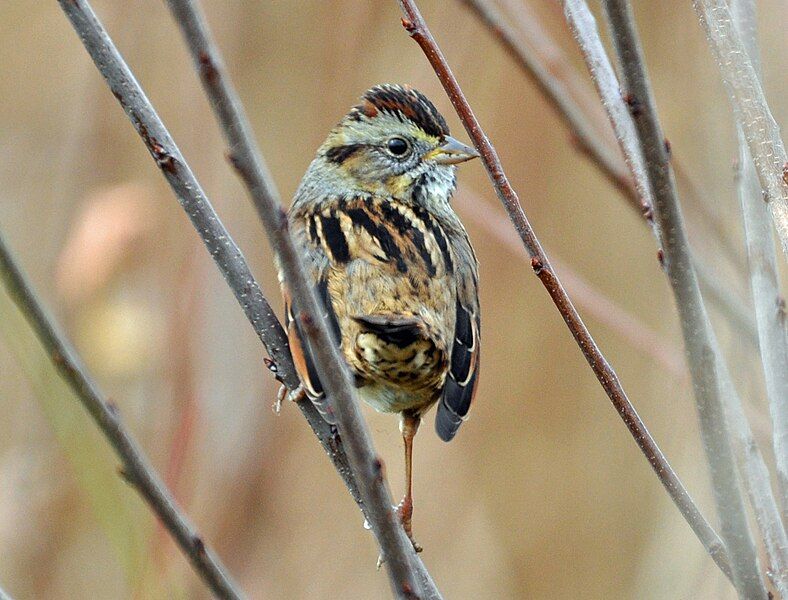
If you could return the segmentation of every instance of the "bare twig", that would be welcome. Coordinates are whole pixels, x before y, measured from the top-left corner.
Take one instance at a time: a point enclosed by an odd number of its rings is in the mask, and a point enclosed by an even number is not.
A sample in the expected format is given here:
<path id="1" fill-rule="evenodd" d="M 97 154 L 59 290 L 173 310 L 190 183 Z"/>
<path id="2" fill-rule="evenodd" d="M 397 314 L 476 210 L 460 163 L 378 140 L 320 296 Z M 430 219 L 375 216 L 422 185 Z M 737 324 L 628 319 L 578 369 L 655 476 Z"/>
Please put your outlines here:
<path id="1" fill-rule="evenodd" d="M 788 540 L 773 493 L 769 472 L 761 452 L 750 429 L 749 424 L 725 363 L 718 359 L 717 363 L 721 378 L 721 393 L 725 403 L 726 415 L 733 434 L 734 454 L 741 479 L 748 496 L 761 535 L 768 564 L 767 575 L 778 592 L 780 598 L 788 598 Z"/>
<path id="2" fill-rule="evenodd" d="M 277 375 L 293 390 L 298 385 L 281 327 L 265 301 L 239 249 L 226 231 L 177 147 L 139 85 L 96 17 L 86 0 L 74 1 L 58 0 L 112 91 L 121 104 L 197 230 L 255 329 L 273 357 Z M 355 469 L 378 496 L 373 503 L 359 493 L 359 487 L 355 485 L 344 444 L 307 401 L 299 405 L 357 501 L 363 500 L 363 507 L 376 529 L 386 528 L 402 551 L 400 558 L 390 549 L 390 540 L 386 540 L 386 554 L 391 571 L 410 573 L 410 560 L 414 555 L 412 547 L 391 509 L 391 502 L 381 474 L 381 463 L 373 454 L 363 466 L 364 470 Z M 286 232 L 286 221 L 281 207 L 272 213 L 278 228 Z M 304 326 L 313 337 L 318 329 L 315 319 L 306 318 Z M 297 270 L 298 257 L 292 252 L 287 258 L 290 270 Z M 337 403 L 339 419 L 348 422 L 343 403 Z M 304 290 L 293 285 L 293 296 L 301 299 Z M 344 368 L 340 366 L 333 375 L 334 380 L 344 377 Z M 416 583 L 406 579 L 400 582 L 416 591 Z M 331 380 L 328 376 L 324 385 L 336 397 L 336 387 L 328 387 Z M 307 302 L 307 312 L 316 315 L 322 314 Z M 322 354 L 330 354 L 333 348 L 329 346 Z M 327 357 L 317 354 L 318 363 Z M 359 411 L 354 404 L 350 404 L 351 411 Z M 348 442 L 353 438 L 352 434 L 344 436 Z M 403 597 L 404 591 L 398 587 L 398 595 Z M 358 424 L 352 422 L 351 431 Z"/>
<path id="3" fill-rule="evenodd" d="M 324 310 L 305 274 L 300 257 L 288 232 L 287 221 L 278 192 L 263 160 L 239 98 L 231 82 L 218 49 L 212 38 L 198 2 L 191 0 L 169 0 L 169 5 L 184 35 L 202 82 L 230 148 L 230 159 L 245 184 L 264 227 L 296 307 L 296 315 L 315 355 L 318 373 L 336 414 L 338 427 L 366 509 L 366 517 L 379 543 L 394 593 L 399 597 L 411 597 L 424 587 L 424 594 L 433 597 L 439 593 L 424 569 L 421 577 L 417 577 L 418 562 L 412 546 L 392 509 L 392 503 L 382 470 L 382 464 L 376 453 L 359 408 L 357 396 L 345 363 L 329 334 Z"/>
<path id="4" fill-rule="evenodd" d="M 788 341 L 786 337 L 784 299 L 780 296 L 776 255 L 767 210 L 761 200 L 761 193 L 754 166 L 740 125 L 739 128 L 739 166 L 738 187 L 748 253 L 751 287 L 758 329 L 760 351 L 772 420 L 774 451 L 778 482 L 782 503 L 782 522 L 788 526 Z M 739 33 L 757 73 L 759 69 L 759 61 L 757 41 L 757 27 L 754 0 L 732 0 L 730 5 Z"/>
<path id="5" fill-rule="evenodd" d="M 719 67 L 737 121 L 742 130 L 754 162 L 764 199 L 770 208 L 775 227 L 782 244 L 784 254 L 788 259 L 788 159 L 778 126 L 770 111 L 757 73 L 735 26 L 726 0 L 693 0 L 693 6 L 707 35 L 710 47 Z"/>
<path id="6" fill-rule="evenodd" d="M 725 547 L 701 514 L 641 420 L 628 398 L 617 376 L 597 346 L 554 272 L 521 206 L 519 198 L 506 177 L 496 151 L 482 130 L 446 60 L 431 34 L 414 0 L 398 0 L 404 14 L 403 24 L 411 36 L 419 45 L 438 76 L 466 130 L 478 151 L 497 193 L 531 258 L 532 267 L 554 302 L 588 362 L 614 406 L 670 496 L 714 560 L 725 573 L 730 573 Z"/>
<path id="7" fill-rule="evenodd" d="M 674 178 L 656 109 L 629 3 L 625 0 L 603 0 L 621 70 L 623 93 L 631 112 L 650 187 L 653 193 L 655 218 L 660 228 L 665 269 L 675 296 L 692 378 L 704 446 L 708 460 L 723 538 L 730 554 L 735 585 L 741 597 L 766 599 L 766 592 L 759 572 L 756 552 L 749 530 L 743 501 L 738 484 L 722 396 L 726 393 L 721 372 L 722 360 L 703 302 L 692 263 Z M 576 24 L 586 21 L 582 26 L 589 28 L 593 19 L 584 0 L 564 0 L 566 16 Z"/>
<path id="8" fill-rule="evenodd" d="M 623 161 L 621 153 L 607 142 L 594 110 L 589 104 L 576 98 L 581 87 L 563 60 L 556 59 L 560 54 L 560 48 L 538 24 L 531 23 L 526 5 L 518 5 L 517 17 L 522 29 L 531 33 L 528 40 L 538 51 L 531 49 L 491 0 L 461 0 L 494 34 L 517 64 L 533 81 L 566 124 L 579 149 L 621 193 L 628 204 L 641 215 L 646 223 L 653 227 L 650 189 L 639 187 L 630 172 L 633 168 L 643 170 L 640 166 L 630 164 L 631 157 L 625 153 Z M 757 346 L 755 324 L 743 302 L 727 287 L 721 284 L 713 270 L 695 255 L 694 260 L 703 291 L 721 310 L 731 324 L 746 335 L 747 339 Z M 700 207 L 713 227 L 728 255 L 733 257 L 736 253 L 715 214 L 708 211 L 705 203 L 699 202 Z M 634 131 L 630 128 L 629 132 L 613 129 L 618 140 L 634 140 Z M 619 110 L 616 105 L 605 100 L 607 110 Z M 619 95 L 616 82 L 609 90 L 611 94 Z M 542 55 L 552 56 L 554 64 L 547 64 Z"/>
<path id="9" fill-rule="evenodd" d="M 217 555 L 206 543 L 183 513 L 172 495 L 145 456 L 139 445 L 122 423 L 116 407 L 108 402 L 88 373 L 71 344 L 44 309 L 4 242 L 0 236 L 0 274 L 10 295 L 42 343 L 54 365 L 99 427 L 121 461 L 123 475 L 137 490 L 161 520 L 201 578 L 218 598 L 237 600 L 245 597 L 231 580 Z"/>

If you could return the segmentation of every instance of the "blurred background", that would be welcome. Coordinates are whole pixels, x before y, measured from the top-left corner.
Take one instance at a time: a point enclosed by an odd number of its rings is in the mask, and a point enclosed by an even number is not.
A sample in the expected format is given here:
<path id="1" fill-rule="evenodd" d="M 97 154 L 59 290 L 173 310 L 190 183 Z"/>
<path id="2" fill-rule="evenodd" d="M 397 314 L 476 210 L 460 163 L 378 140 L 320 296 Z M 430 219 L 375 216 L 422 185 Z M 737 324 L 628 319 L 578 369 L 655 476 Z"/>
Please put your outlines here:
<path id="1" fill-rule="evenodd" d="M 0 229 L 33 282 L 184 507 L 252 599 L 388 597 L 387 577 L 375 569 L 376 545 L 361 516 L 297 408 L 286 404 L 278 417 L 272 410 L 277 384 L 263 366 L 263 349 L 183 212 L 55 2 L 5 1 L 0 4 Z M 480 163 L 462 166 L 456 203 L 480 258 L 484 345 L 481 382 L 470 420 L 451 445 L 437 440 L 430 415 L 415 443 L 415 530 L 425 550 L 422 556 L 446 598 L 732 598 L 734 593 L 675 509 L 614 411 L 512 236 Z M 657 262 L 655 241 L 640 217 L 574 146 L 566 128 L 531 82 L 460 1 L 423 0 L 420 5 L 524 203 L 525 209 L 587 322 L 649 428 L 712 523 L 716 523 L 672 296 Z M 118 477 L 115 457 L 62 381 L 9 298 L 0 291 L 0 585 L 16 598 L 207 598 L 199 580 L 133 490 Z M 381 82 L 411 83 L 433 99 L 459 139 L 468 139 L 419 48 L 403 32 L 394 0 L 204 1 L 206 11 L 283 197 L 290 199 L 318 144 L 366 88 Z M 681 191 L 692 244 L 732 299 L 749 304 L 738 202 L 734 185 L 735 130 L 724 90 L 692 7 L 688 1 L 633 2 L 664 127 L 682 171 Z M 280 315 L 281 305 L 269 247 L 249 201 L 224 158 L 225 147 L 171 16 L 162 1 L 96 0 L 93 5 L 164 120 Z M 756 432 L 762 441 L 770 429 L 753 341 L 713 303 L 708 304 Z M 777 122 L 786 122 L 786 10 L 781 0 L 758 2 L 765 89 Z M 538 32 L 554 37 L 583 87 L 579 97 L 594 99 L 590 82 L 556 1 L 504 2 L 538 20 Z M 363 407 L 397 499 L 403 491 L 401 441 L 396 418 Z"/>

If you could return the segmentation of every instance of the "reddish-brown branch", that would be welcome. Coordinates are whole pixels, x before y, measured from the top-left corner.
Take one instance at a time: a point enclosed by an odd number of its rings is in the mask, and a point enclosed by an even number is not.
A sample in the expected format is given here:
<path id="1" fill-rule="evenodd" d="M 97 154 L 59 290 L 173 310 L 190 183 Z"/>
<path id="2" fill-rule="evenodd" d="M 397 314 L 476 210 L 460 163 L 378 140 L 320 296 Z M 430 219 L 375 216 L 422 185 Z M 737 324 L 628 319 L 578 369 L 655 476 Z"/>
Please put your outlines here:
<path id="1" fill-rule="evenodd" d="M 479 153 L 497 194 L 531 258 L 531 266 L 555 304 L 591 368 L 636 442 L 672 499 L 714 560 L 727 575 L 731 572 L 725 547 L 702 515 L 643 423 L 627 396 L 615 372 L 600 351 L 557 277 L 542 247 L 521 206 L 518 196 L 508 181 L 497 153 L 482 129 L 449 66 L 427 26 L 414 0 L 398 0 L 404 14 L 403 26 L 420 47 L 430 63 Z"/>

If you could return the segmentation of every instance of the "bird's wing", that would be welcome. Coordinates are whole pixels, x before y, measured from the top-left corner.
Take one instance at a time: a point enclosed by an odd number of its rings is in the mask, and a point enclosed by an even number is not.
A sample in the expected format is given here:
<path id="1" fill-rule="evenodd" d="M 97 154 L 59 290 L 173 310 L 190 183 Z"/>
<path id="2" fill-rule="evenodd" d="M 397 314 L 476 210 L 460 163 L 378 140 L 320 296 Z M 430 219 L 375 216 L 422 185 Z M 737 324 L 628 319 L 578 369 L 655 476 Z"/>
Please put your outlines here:
<path id="1" fill-rule="evenodd" d="M 288 340 L 295 368 L 307 395 L 327 422 L 334 425 L 336 421 L 327 401 L 315 367 L 308 341 L 303 335 L 299 322 L 294 317 L 293 305 L 287 288 L 283 284 L 283 294 L 285 302 L 285 324 L 288 336 Z M 316 291 L 325 311 L 324 315 L 330 326 L 330 333 L 334 340 L 335 344 L 339 345 L 340 336 L 338 323 L 328 293 L 326 279 L 317 282 Z"/>
<path id="2" fill-rule="evenodd" d="M 437 433 L 441 439 L 448 442 L 455 436 L 462 422 L 467 418 L 477 385 L 479 374 L 480 346 L 480 315 L 477 290 L 476 263 L 471 250 L 469 256 L 471 260 L 467 267 L 470 277 L 459 277 L 456 302 L 456 321 L 449 367 L 440 401 L 437 408 L 435 425 Z"/>
<path id="3" fill-rule="evenodd" d="M 300 213 L 292 211 L 289 217 L 292 234 L 297 247 L 302 252 L 309 279 L 313 282 L 315 291 L 325 312 L 322 316 L 328 321 L 331 334 L 335 344 L 339 346 L 341 338 L 337 317 L 328 292 L 328 271 L 332 258 L 326 251 L 324 244 L 319 243 L 315 228 L 320 217 L 311 213 Z M 299 321 L 296 317 L 297 312 L 286 284 L 280 274 L 281 285 L 285 306 L 285 324 L 292 356 L 297 373 L 308 396 L 327 422 L 334 424 L 335 419 L 326 400 L 323 388 L 319 379 L 308 341 L 304 335 Z M 327 232 L 323 238 L 328 238 L 334 223 L 329 219 L 323 219 Z"/>

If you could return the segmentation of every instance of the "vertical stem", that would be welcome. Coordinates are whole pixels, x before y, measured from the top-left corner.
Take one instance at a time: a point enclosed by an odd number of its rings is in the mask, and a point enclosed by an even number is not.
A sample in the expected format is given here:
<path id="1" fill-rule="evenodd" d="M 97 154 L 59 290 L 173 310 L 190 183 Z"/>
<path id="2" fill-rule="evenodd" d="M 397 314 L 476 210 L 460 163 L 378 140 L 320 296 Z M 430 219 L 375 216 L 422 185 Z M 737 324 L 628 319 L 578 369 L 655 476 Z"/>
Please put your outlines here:
<path id="1" fill-rule="evenodd" d="M 756 70 L 735 26 L 726 0 L 693 0 L 692 4 L 707 35 L 708 43 L 717 62 L 737 121 L 741 128 L 753 160 L 764 198 L 769 206 L 774 224 L 786 258 L 788 258 L 788 159 L 778 126 L 770 111 Z"/>
<path id="2" fill-rule="evenodd" d="M 786 336 L 785 301 L 779 290 L 777 258 L 771 232 L 768 210 L 763 201 L 754 165 L 740 124 L 738 128 L 739 152 L 738 190 L 742 209 L 749 264 L 751 289 L 755 311 L 760 351 L 772 420 L 774 453 L 777 470 L 778 487 L 781 497 L 783 524 L 788 527 L 788 340 Z M 757 41 L 757 27 L 754 0 L 732 0 L 730 5 L 740 35 L 754 67 L 759 74 L 759 61 Z M 783 552 L 788 552 L 788 548 L 783 548 Z"/>
<path id="3" fill-rule="evenodd" d="M 621 70 L 623 92 L 634 121 L 654 201 L 655 218 L 659 225 L 663 247 L 665 269 L 675 296 L 686 347 L 701 427 L 703 442 L 710 468 L 716 504 L 721 523 L 721 533 L 730 553 L 735 584 L 741 598 L 765 600 L 767 596 L 759 570 L 757 556 L 750 533 L 743 501 L 738 483 L 722 396 L 725 392 L 715 338 L 703 302 L 689 252 L 689 247 L 673 174 L 655 104 L 630 6 L 627 0 L 603 0 Z"/>

